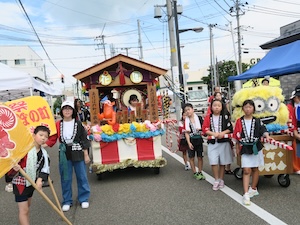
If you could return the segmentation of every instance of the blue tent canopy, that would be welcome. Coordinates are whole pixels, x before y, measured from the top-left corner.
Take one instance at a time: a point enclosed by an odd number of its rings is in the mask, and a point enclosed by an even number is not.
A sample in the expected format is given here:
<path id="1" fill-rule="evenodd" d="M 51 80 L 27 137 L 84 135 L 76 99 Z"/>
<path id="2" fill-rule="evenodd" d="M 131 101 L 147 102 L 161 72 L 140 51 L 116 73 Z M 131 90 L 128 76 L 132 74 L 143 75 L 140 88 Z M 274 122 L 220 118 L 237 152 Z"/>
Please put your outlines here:
<path id="1" fill-rule="evenodd" d="M 274 76 L 279 76 L 297 73 L 300 72 L 300 40 L 281 46 L 277 47 L 271 49 L 268 54 L 264 57 L 255 65 L 245 72 L 239 75 L 233 76 L 228 76 L 228 81 L 241 80 L 246 80 L 256 78 L 261 78 L 267 76 L 273 77 Z"/>

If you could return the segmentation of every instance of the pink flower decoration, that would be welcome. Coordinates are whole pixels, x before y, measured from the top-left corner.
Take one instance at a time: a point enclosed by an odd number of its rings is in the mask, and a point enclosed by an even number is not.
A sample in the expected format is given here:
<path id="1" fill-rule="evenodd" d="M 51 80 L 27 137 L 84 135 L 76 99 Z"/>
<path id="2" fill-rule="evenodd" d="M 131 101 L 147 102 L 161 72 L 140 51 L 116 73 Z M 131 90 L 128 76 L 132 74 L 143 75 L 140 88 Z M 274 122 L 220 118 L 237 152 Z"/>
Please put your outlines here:
<path id="1" fill-rule="evenodd" d="M 100 134 L 94 134 L 94 140 L 98 142 L 100 142 L 102 139 Z"/>

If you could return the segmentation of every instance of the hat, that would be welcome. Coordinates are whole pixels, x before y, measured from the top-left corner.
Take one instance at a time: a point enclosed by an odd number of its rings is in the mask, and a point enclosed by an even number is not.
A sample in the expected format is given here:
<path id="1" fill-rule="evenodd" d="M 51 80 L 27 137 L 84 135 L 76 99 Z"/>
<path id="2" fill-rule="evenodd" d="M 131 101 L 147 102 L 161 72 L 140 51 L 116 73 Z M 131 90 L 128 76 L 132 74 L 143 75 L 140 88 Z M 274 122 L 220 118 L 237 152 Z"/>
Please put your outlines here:
<path id="1" fill-rule="evenodd" d="M 293 99 L 295 96 L 295 91 L 293 91 L 291 95 L 290 99 Z"/>
<path id="2" fill-rule="evenodd" d="M 64 101 L 61 106 L 62 109 L 64 106 L 69 106 L 73 108 L 74 110 L 74 102 L 70 101 L 66 100 L 68 101 Z"/>
<path id="3" fill-rule="evenodd" d="M 295 89 L 295 96 L 300 96 L 300 85 L 297 85 Z"/>

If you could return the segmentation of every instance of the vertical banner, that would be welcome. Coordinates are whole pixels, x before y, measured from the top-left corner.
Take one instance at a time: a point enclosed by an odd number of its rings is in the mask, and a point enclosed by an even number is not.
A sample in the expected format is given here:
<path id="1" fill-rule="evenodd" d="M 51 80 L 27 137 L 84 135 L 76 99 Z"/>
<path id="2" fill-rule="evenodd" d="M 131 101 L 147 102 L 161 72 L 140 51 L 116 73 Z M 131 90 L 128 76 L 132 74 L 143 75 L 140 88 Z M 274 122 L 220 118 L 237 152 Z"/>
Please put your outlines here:
<path id="1" fill-rule="evenodd" d="M 140 102 L 136 104 L 136 117 L 137 119 L 141 119 L 142 107 L 142 103 Z"/>
<path id="2" fill-rule="evenodd" d="M 152 83 L 147 83 L 147 89 L 148 97 L 150 120 L 152 122 L 157 122 L 159 119 L 158 110 L 158 106 L 156 92 L 156 85 Z"/>
<path id="3" fill-rule="evenodd" d="M 123 116 L 123 124 L 126 123 L 128 123 L 128 110 L 122 110 Z"/>
<path id="4" fill-rule="evenodd" d="M 116 122 L 119 124 L 121 124 L 123 119 L 122 111 L 118 111 L 116 114 Z"/>
<path id="5" fill-rule="evenodd" d="M 145 122 L 143 121 L 148 120 L 148 110 L 147 109 L 143 109 L 142 112 L 142 119 L 141 117 L 142 121 L 143 122 Z"/>
<path id="6" fill-rule="evenodd" d="M 135 111 L 130 111 L 130 120 L 131 124 L 132 122 L 136 122 L 136 120 Z"/>
<path id="7" fill-rule="evenodd" d="M 98 116 L 97 116 L 99 112 L 100 114 L 99 101 L 99 96 L 98 89 L 93 89 L 93 88 L 89 90 L 90 108 L 90 112 L 91 124 L 92 126 L 98 124 L 99 124 Z"/>

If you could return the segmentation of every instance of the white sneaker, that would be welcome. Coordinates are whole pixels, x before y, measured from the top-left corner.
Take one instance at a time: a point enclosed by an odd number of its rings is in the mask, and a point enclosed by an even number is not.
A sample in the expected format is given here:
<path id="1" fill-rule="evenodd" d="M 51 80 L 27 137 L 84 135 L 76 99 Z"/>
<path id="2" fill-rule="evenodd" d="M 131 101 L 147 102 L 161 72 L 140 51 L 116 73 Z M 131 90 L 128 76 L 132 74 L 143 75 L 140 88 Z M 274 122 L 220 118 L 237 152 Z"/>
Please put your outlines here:
<path id="1" fill-rule="evenodd" d="M 13 191 L 13 187 L 12 183 L 8 183 L 5 187 L 5 191 L 8 192 L 12 192 Z"/>
<path id="2" fill-rule="evenodd" d="M 187 165 L 189 164 L 185 165 L 185 169 L 186 171 L 191 169 L 189 165 Z"/>
<path id="3" fill-rule="evenodd" d="M 255 196 L 258 196 L 259 195 L 259 191 L 258 193 L 257 189 L 252 189 L 250 186 L 248 192 L 249 193 L 249 197 L 251 198 Z"/>
<path id="4" fill-rule="evenodd" d="M 69 205 L 63 205 L 62 207 L 62 211 L 65 212 L 69 211 L 71 206 Z"/>
<path id="5" fill-rule="evenodd" d="M 89 207 L 89 202 L 82 202 L 81 204 L 81 208 L 84 209 L 90 208 Z"/>
<path id="6" fill-rule="evenodd" d="M 245 193 L 243 196 L 243 204 L 246 205 L 251 205 L 251 203 L 249 193 Z"/>

